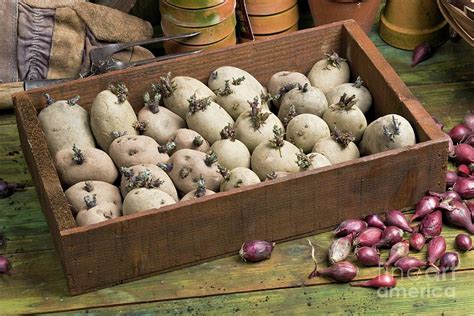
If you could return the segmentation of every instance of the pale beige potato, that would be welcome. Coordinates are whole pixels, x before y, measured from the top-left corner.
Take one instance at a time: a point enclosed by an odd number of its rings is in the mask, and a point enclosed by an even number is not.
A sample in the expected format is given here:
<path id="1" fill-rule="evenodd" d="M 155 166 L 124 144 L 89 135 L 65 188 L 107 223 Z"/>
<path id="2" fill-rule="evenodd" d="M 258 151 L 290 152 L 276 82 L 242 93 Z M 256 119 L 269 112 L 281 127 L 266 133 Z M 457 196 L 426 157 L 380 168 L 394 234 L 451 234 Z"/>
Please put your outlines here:
<path id="1" fill-rule="evenodd" d="M 279 95 L 282 88 L 291 84 L 299 84 L 303 86 L 306 84 L 311 85 L 311 84 L 307 77 L 303 74 L 296 72 L 286 71 L 282 71 L 274 74 L 270 79 L 267 86 L 269 94 L 274 97 Z M 280 106 L 281 98 L 272 100 L 274 104 L 278 109 Z"/>
<path id="2" fill-rule="evenodd" d="M 311 162 L 310 166 L 305 170 L 307 170 L 311 170 L 327 166 L 332 165 L 328 158 L 327 158 L 323 155 L 319 153 L 311 153 L 306 155 L 310 161 Z M 302 170 L 300 171 L 306 171 L 304 170 Z"/>
<path id="3" fill-rule="evenodd" d="M 70 186 L 82 181 L 92 180 L 101 181 L 109 183 L 113 183 L 118 178 L 118 172 L 111 158 L 103 151 L 99 149 L 88 147 L 90 148 L 80 148 L 85 159 L 80 165 L 73 160 L 73 152 L 72 148 L 66 148 L 57 152 L 54 158 L 56 169 L 61 180 L 66 186 Z"/>
<path id="4" fill-rule="evenodd" d="M 186 122 L 189 128 L 196 131 L 201 135 L 212 145 L 213 143 L 221 138 L 220 134 L 221 130 L 229 124 L 233 125 L 234 121 L 230 115 L 219 105 L 215 102 L 211 101 L 209 105 L 203 111 L 199 111 L 194 113 L 189 112 L 186 116 Z"/>
<path id="5" fill-rule="evenodd" d="M 289 172 L 277 171 L 279 172 L 275 172 L 272 174 L 276 177 L 274 179 L 268 178 L 269 174 L 266 175 L 265 180 L 262 181 L 269 181 L 285 177 L 291 174 L 293 172 Z"/>
<path id="6" fill-rule="evenodd" d="M 235 138 L 239 140 L 246 145 L 250 152 L 251 152 L 261 143 L 269 139 L 273 138 L 273 128 L 275 125 L 283 130 L 284 130 L 284 126 L 277 116 L 272 113 L 268 111 L 263 110 L 262 113 L 270 113 L 270 114 L 264 124 L 263 124 L 257 129 L 255 129 L 251 118 L 250 111 L 243 112 L 236 121 L 233 127 L 235 131 Z"/>
<path id="7" fill-rule="evenodd" d="M 319 153 L 326 157 L 332 164 L 335 164 L 359 158 L 360 154 L 358 149 L 356 145 L 352 142 L 349 143 L 347 147 L 345 147 L 337 142 L 331 137 L 327 137 L 316 142 L 313 149 L 313 152 Z"/>
<path id="8" fill-rule="evenodd" d="M 170 158 L 168 162 L 174 166 L 169 173 L 169 175 L 176 187 L 183 195 L 195 189 L 201 174 L 204 179 L 206 184 L 206 188 L 213 191 L 218 191 L 220 184 L 223 180 L 223 178 L 219 171 L 216 163 L 211 164 L 211 166 L 206 165 L 205 161 L 206 157 L 205 153 L 199 151 L 188 149 L 181 149 L 183 150 L 176 151 Z"/>
<path id="9" fill-rule="evenodd" d="M 185 201 L 194 199 L 198 199 L 199 198 L 196 194 L 197 189 L 195 189 L 189 192 L 185 195 L 183 197 L 181 200 L 181 201 Z M 217 193 L 211 190 L 206 189 L 206 190 L 203 196 L 206 196 L 211 195 Z"/>
<path id="10" fill-rule="evenodd" d="M 369 155 L 393 149 L 412 145 L 416 144 L 416 137 L 413 128 L 407 120 L 401 116 L 396 114 L 390 114 L 379 118 L 372 122 L 367 128 L 360 143 L 360 150 L 363 155 Z M 386 126 L 389 133 L 393 131 L 393 117 L 399 125 L 400 123 L 400 130 L 398 135 L 394 135 L 392 139 L 384 133 L 384 126 Z"/>
<path id="11" fill-rule="evenodd" d="M 244 167 L 238 167 L 230 170 L 228 179 L 223 181 L 220 186 L 220 191 L 222 192 L 227 191 L 249 185 L 255 184 L 261 182 L 257 174 L 248 168 Z"/>
<path id="12" fill-rule="evenodd" d="M 119 103 L 117 96 L 108 90 L 104 90 L 97 95 L 93 102 L 90 112 L 90 122 L 92 131 L 98 144 L 103 150 L 108 152 L 109 147 L 115 138 L 112 134 L 114 132 L 120 132 L 125 133 L 129 136 L 137 135 L 138 134 L 133 125 L 137 121 L 137 117 L 130 103 L 126 99 L 124 103 Z"/>
<path id="13" fill-rule="evenodd" d="M 176 146 L 175 151 L 183 149 L 190 149 L 197 150 L 203 152 L 207 152 L 210 150 L 210 146 L 207 140 L 201 135 L 195 131 L 190 129 L 183 129 L 178 129 L 173 139 Z M 202 139 L 202 144 L 196 146 L 195 140 L 197 136 Z"/>
<path id="14" fill-rule="evenodd" d="M 307 113 L 315 115 L 321 117 L 328 107 L 328 102 L 323 92 L 315 87 L 309 86 L 308 85 L 306 93 L 303 89 L 296 88 L 290 91 L 283 96 L 281 100 L 281 104 L 279 109 L 278 114 L 279 119 L 283 121 L 287 117 L 290 110 L 291 106 L 293 106 L 297 114 L 303 114 Z"/>
<path id="15" fill-rule="evenodd" d="M 71 208 L 73 215 L 76 215 L 80 210 L 88 208 L 84 200 L 84 196 L 95 196 L 97 201 L 97 205 L 101 205 L 105 203 L 111 203 L 115 204 L 120 211 L 122 208 L 122 200 L 119 189 L 114 185 L 106 182 L 100 181 L 82 181 L 75 184 L 69 188 L 65 191 L 65 195 Z"/>
<path id="16" fill-rule="evenodd" d="M 233 140 L 229 139 L 222 139 L 217 141 L 211 146 L 211 150 L 215 151 L 218 157 L 219 164 L 230 170 L 239 167 L 250 168 L 250 159 L 251 155 L 246 145 L 237 139 Z"/>
<path id="17" fill-rule="evenodd" d="M 140 164 L 149 164 L 166 163 L 169 157 L 166 153 L 160 153 L 158 150 L 158 143 L 153 138 L 143 135 L 129 136 L 125 135 L 118 138 L 113 141 L 110 146 L 109 151 L 110 156 L 118 167 L 127 167 Z"/>
<path id="18" fill-rule="evenodd" d="M 340 131 L 346 132 L 350 132 L 355 139 L 355 142 L 359 142 L 362 137 L 367 126 L 367 121 L 364 115 L 360 109 L 355 105 L 351 108 L 347 110 L 343 109 L 338 109 L 337 106 L 332 105 L 328 109 L 323 116 L 324 121 L 326 122 L 332 132 L 336 126 Z"/>
<path id="19" fill-rule="evenodd" d="M 78 104 L 69 105 L 65 99 L 54 103 L 43 109 L 38 115 L 38 119 L 44 132 L 48 148 L 53 156 L 60 150 L 66 148 L 71 148 L 75 144 L 82 148 L 91 147 L 95 147 L 95 142 L 90 128 L 88 112 Z"/>
<path id="20" fill-rule="evenodd" d="M 159 112 L 155 113 L 151 112 L 149 108 L 146 106 L 139 111 L 138 116 L 138 120 L 146 124 L 145 130 L 143 134 L 152 138 L 158 143 L 162 145 L 166 144 L 170 140 L 175 137 L 177 131 L 182 128 L 186 128 L 186 122 L 178 115 L 172 112 L 164 107 L 159 106 Z"/>
<path id="21" fill-rule="evenodd" d="M 163 99 L 165 106 L 170 110 L 181 117 L 181 118 L 185 119 L 189 109 L 189 104 L 188 100 L 195 94 L 198 99 L 209 97 L 214 101 L 216 96 L 212 90 L 208 88 L 205 84 L 198 80 L 190 77 L 184 76 L 176 76 L 171 81 L 171 85 L 176 88 L 170 96 L 165 96 Z"/>
<path id="22" fill-rule="evenodd" d="M 135 175 L 139 175 L 140 172 L 149 171 L 152 179 L 157 180 L 159 179 L 164 182 L 159 186 L 159 189 L 170 195 L 176 201 L 178 201 L 178 197 L 176 189 L 171 179 L 168 174 L 156 165 L 152 164 L 142 164 L 129 167 L 129 168 Z M 130 182 L 124 175 L 121 176 L 120 190 L 124 198 L 133 188 L 127 187 Z"/>
<path id="23" fill-rule="evenodd" d="M 299 167 L 296 162 L 299 149 L 288 141 L 284 141 L 284 145 L 280 148 L 275 148 L 268 140 L 258 145 L 253 152 L 251 158 L 251 168 L 258 176 L 263 181 L 268 173 L 282 171 L 286 172 L 299 172 Z"/>
<path id="24" fill-rule="evenodd" d="M 251 109 L 249 102 L 253 102 L 256 98 L 259 107 L 263 107 L 264 109 L 269 110 L 267 103 L 262 103 L 260 94 L 256 92 L 252 89 L 247 86 L 241 84 L 237 86 L 230 84 L 229 86 L 232 93 L 228 94 L 222 94 L 220 90 L 216 91 L 216 103 L 223 107 L 230 116 L 235 120 L 237 119 L 240 114 Z"/>
<path id="25" fill-rule="evenodd" d="M 317 116 L 312 114 L 301 114 L 292 119 L 289 123 L 287 127 L 286 136 L 287 140 L 294 144 L 297 147 L 303 149 L 304 152 L 307 153 L 311 152 L 313 148 L 315 143 L 319 140 L 330 136 L 330 130 L 328 126 L 324 120 Z"/>
<path id="26" fill-rule="evenodd" d="M 246 86 L 252 88 L 255 92 L 259 94 L 267 90 L 261 85 L 259 81 L 246 71 L 232 66 L 224 66 L 218 68 L 212 72 L 208 80 L 208 85 L 210 89 L 214 91 L 224 88 L 226 81 L 232 82 L 232 80 L 238 78 L 245 77 L 245 80 L 242 81 L 241 85 Z"/>
<path id="27" fill-rule="evenodd" d="M 170 195 L 159 189 L 138 188 L 129 192 L 125 198 L 123 204 L 123 215 L 127 215 L 145 211 L 153 209 L 158 209 L 162 207 L 176 203 L 176 202 Z"/>
<path id="28" fill-rule="evenodd" d="M 308 78 L 312 86 L 319 88 L 323 93 L 326 93 L 333 88 L 339 85 L 344 83 L 348 83 L 350 79 L 350 69 L 348 64 L 346 61 L 342 61 L 339 67 L 332 66 L 326 58 L 315 63 L 312 68 L 308 74 Z"/>
<path id="29" fill-rule="evenodd" d="M 329 90 L 326 94 L 327 100 L 329 104 L 334 104 L 338 102 L 343 94 L 345 93 L 349 96 L 356 95 L 356 102 L 355 106 L 356 106 L 365 114 L 368 112 L 372 104 L 372 98 L 371 94 L 365 86 L 356 87 L 353 83 L 344 83 L 333 88 Z"/>
<path id="30" fill-rule="evenodd" d="M 110 219 L 116 218 L 121 216 L 121 211 L 116 204 L 109 202 L 105 202 L 89 209 L 83 209 L 79 211 L 76 217 L 76 222 L 78 226 L 83 226 L 90 225 L 106 221 Z"/>

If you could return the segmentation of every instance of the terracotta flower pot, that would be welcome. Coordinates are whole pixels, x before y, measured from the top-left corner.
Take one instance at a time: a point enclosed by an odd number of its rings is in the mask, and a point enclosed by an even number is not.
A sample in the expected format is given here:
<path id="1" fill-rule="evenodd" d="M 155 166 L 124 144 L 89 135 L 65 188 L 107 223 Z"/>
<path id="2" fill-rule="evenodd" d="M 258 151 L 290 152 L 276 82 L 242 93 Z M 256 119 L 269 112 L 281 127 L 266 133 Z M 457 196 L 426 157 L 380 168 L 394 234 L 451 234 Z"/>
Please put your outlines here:
<path id="1" fill-rule="evenodd" d="M 288 29 L 295 25 L 298 21 L 299 17 L 298 6 L 296 5 L 291 8 L 283 12 L 277 14 L 265 16 L 249 16 L 250 22 L 253 32 L 257 35 L 264 35 L 277 33 Z"/>
<path id="2" fill-rule="evenodd" d="M 308 0 L 313 19 L 316 26 L 349 19 L 353 19 L 357 21 L 366 33 L 369 33 L 371 29 L 380 4 L 380 0 L 363 0 L 359 1 L 355 0 Z"/>

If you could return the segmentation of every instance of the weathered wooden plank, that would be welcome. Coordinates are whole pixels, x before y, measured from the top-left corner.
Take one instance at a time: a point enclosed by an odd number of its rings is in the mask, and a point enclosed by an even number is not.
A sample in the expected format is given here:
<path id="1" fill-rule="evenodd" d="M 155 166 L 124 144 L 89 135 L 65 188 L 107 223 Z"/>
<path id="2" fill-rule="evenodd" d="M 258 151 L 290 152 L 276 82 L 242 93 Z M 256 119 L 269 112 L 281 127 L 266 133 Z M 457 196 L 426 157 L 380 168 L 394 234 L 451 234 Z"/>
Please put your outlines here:
<path id="1" fill-rule="evenodd" d="M 432 275 L 400 279 L 398 287 L 389 291 L 379 291 L 372 289 L 354 288 L 346 284 L 342 285 L 338 284 L 319 286 L 301 287 L 231 295 L 225 295 L 195 299 L 187 299 L 136 305 L 124 305 L 106 309 L 90 308 L 86 310 L 64 313 L 64 315 L 98 315 L 105 312 L 116 315 L 135 313 L 169 315 L 226 315 L 230 314 L 241 315 L 264 315 L 269 314 L 282 315 L 341 314 L 345 315 L 360 314 L 381 315 L 385 314 L 422 315 L 454 315 L 471 314 L 474 307 L 474 298 L 472 294 L 472 284 L 474 280 L 474 271 L 450 273 L 443 276 L 436 277 Z"/>
<path id="2" fill-rule="evenodd" d="M 225 294 L 251 292 L 283 288 L 288 289 L 296 287 L 308 286 L 329 284 L 330 280 L 323 278 L 306 279 L 314 266 L 310 256 L 310 249 L 305 238 L 277 245 L 271 259 L 257 264 L 248 264 L 241 262 L 237 255 L 177 271 L 155 276 L 138 281 L 74 297 L 69 296 L 58 258 L 54 251 L 41 251 L 9 255 L 13 265 L 12 276 L 0 278 L 0 288 L 7 286 L 9 291 L 2 291 L 0 298 L 0 306 L 5 306 L 4 313 L 36 313 L 68 310 L 114 306 L 118 304 L 126 304 L 173 300 L 183 303 L 183 298 L 204 297 Z M 310 238 L 317 248 L 316 256 L 321 268 L 326 266 L 326 253 L 332 237 L 332 233 L 324 233 Z M 445 226 L 443 234 L 447 239 L 448 249 L 452 249 L 455 236 L 462 231 Z M 461 256 L 461 269 L 474 269 L 474 253 L 468 253 Z M 377 273 L 377 268 L 360 268 L 358 279 L 366 279 Z M 425 258 L 425 250 L 413 255 L 419 258 Z M 361 296 L 345 297 L 349 300 L 358 300 L 367 294 Z M 427 286 L 427 282 L 419 281 L 419 287 Z M 387 258 L 387 250 L 383 250 L 382 259 Z"/>
<path id="3" fill-rule="evenodd" d="M 12 124 L 6 125 L 0 125 L 0 178 L 2 178 L 6 181 L 17 182 L 32 186 L 32 180 L 27 167 L 21 148 L 18 133 L 16 126 Z"/>

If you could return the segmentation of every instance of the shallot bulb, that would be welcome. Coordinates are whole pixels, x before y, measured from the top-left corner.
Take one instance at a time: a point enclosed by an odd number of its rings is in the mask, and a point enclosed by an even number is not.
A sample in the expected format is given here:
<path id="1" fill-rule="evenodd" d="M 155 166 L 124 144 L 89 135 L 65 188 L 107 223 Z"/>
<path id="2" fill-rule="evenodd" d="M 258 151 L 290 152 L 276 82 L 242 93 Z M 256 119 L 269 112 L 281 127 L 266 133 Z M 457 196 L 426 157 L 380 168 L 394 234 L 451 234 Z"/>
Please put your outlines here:
<path id="1" fill-rule="evenodd" d="M 425 216 L 421 222 L 419 228 L 419 232 L 427 239 L 429 239 L 440 235 L 442 230 L 442 215 L 441 211 L 437 210 Z"/>
<path id="2" fill-rule="evenodd" d="M 462 199 L 460 195 L 457 192 L 450 190 L 447 191 L 442 193 L 437 193 L 432 191 L 428 191 L 428 194 L 432 196 L 436 197 L 442 200 L 453 200 L 462 201 Z M 457 180 L 457 176 L 456 174 L 456 178 Z"/>
<path id="3" fill-rule="evenodd" d="M 420 251 L 423 248 L 426 241 L 424 236 L 420 233 L 412 233 L 409 239 L 409 241 L 410 247 L 416 251 Z"/>
<path id="4" fill-rule="evenodd" d="M 431 57 L 432 53 L 432 49 L 430 44 L 425 42 L 426 43 L 422 43 L 415 47 L 412 57 L 412 62 L 411 66 L 414 66 L 427 59 Z"/>
<path id="5" fill-rule="evenodd" d="M 440 236 L 436 236 L 430 241 L 428 245 L 427 258 L 427 265 L 434 267 L 436 270 L 440 270 L 435 265 L 435 264 L 444 254 L 446 250 L 446 241 L 444 237 Z"/>
<path id="6" fill-rule="evenodd" d="M 329 249 L 328 257 L 331 264 L 345 260 L 350 254 L 352 249 L 352 234 L 349 235 L 335 240 L 334 240 L 331 245 Z"/>
<path id="7" fill-rule="evenodd" d="M 389 256 L 387 260 L 384 264 L 384 267 L 387 268 L 394 263 L 399 259 L 408 255 L 409 253 L 409 245 L 407 241 L 402 241 L 395 244 L 394 244 L 390 250 Z"/>
<path id="8" fill-rule="evenodd" d="M 335 236 L 338 237 L 345 236 L 351 234 L 357 235 L 361 232 L 366 228 L 367 228 L 367 224 L 365 221 L 357 219 L 349 219 L 344 221 L 338 226 L 334 232 Z"/>
<path id="9" fill-rule="evenodd" d="M 395 278 L 392 275 L 388 274 L 383 274 L 375 277 L 367 281 L 360 282 L 356 283 L 351 283 L 351 286 L 360 287 L 384 288 L 392 288 L 396 286 L 397 282 Z"/>
<path id="10" fill-rule="evenodd" d="M 458 178 L 458 176 L 456 172 L 452 171 L 447 171 L 446 178 L 446 186 L 447 188 L 451 188 L 456 182 Z"/>
<path id="11" fill-rule="evenodd" d="M 0 274 L 9 274 L 10 268 L 10 264 L 8 260 L 5 256 L 0 256 Z"/>
<path id="12" fill-rule="evenodd" d="M 473 235 L 474 232 L 474 226 L 472 222 L 472 215 L 469 209 L 463 202 L 455 201 L 446 201 L 440 203 L 439 207 L 443 209 L 446 220 L 452 225 L 464 228 Z"/>
<path id="13" fill-rule="evenodd" d="M 444 272 L 453 271 L 459 266 L 460 259 L 459 258 L 459 254 L 456 252 L 447 252 L 441 257 L 439 267 L 440 272 Z"/>
<path id="14" fill-rule="evenodd" d="M 412 229 L 409 225 L 405 217 L 401 211 L 397 210 L 390 210 L 385 213 L 385 224 L 388 226 L 396 226 L 406 231 L 411 233 Z"/>
<path id="15" fill-rule="evenodd" d="M 471 132 L 471 131 L 468 127 L 463 124 L 459 124 L 455 126 L 448 132 L 449 137 L 450 136 L 454 143 L 462 143 L 467 137 Z"/>
<path id="16" fill-rule="evenodd" d="M 408 256 L 407 256 L 397 260 L 394 264 L 394 266 L 402 271 L 402 272 L 407 273 L 413 272 L 419 270 L 419 268 L 425 267 L 427 263 L 416 258 Z"/>
<path id="17" fill-rule="evenodd" d="M 469 177 L 467 178 L 463 177 L 459 177 L 453 187 L 453 190 L 457 192 L 461 197 L 465 199 L 469 199 L 474 198 L 474 177 Z"/>
<path id="18" fill-rule="evenodd" d="M 455 146 L 454 151 L 455 157 L 454 159 L 457 164 L 464 164 L 469 165 L 469 164 L 474 162 L 474 147 L 468 144 L 460 144 Z"/>
<path id="19" fill-rule="evenodd" d="M 336 263 L 324 270 L 318 271 L 317 270 L 308 277 L 311 278 L 317 276 L 323 276 L 328 277 L 338 282 L 345 283 L 352 281 L 357 275 L 358 271 L 357 267 L 351 263 L 347 261 L 342 261 Z"/>
<path id="20" fill-rule="evenodd" d="M 381 240 L 382 232 L 383 231 L 378 228 L 374 227 L 368 227 L 368 228 L 361 232 L 355 239 L 353 244 L 358 247 L 369 246 L 369 247 L 373 246 L 379 242 Z"/>
<path id="21" fill-rule="evenodd" d="M 471 173 L 470 169 L 467 165 L 463 164 L 462 164 L 457 167 L 457 172 L 459 176 L 464 177 L 469 177 Z"/>
<path id="22" fill-rule="evenodd" d="M 403 231 L 403 230 L 398 227 L 394 226 L 388 226 L 382 233 L 381 240 L 374 246 L 381 247 L 390 247 L 395 244 L 401 241 L 402 241 L 404 232 Z"/>
<path id="23" fill-rule="evenodd" d="M 248 241 L 244 243 L 239 251 L 240 257 L 245 261 L 258 262 L 270 258 L 272 252 L 275 245 L 275 243 L 271 243 L 267 241 L 259 240 L 251 240 L 253 241 Z"/>
<path id="24" fill-rule="evenodd" d="M 415 207 L 415 214 L 411 217 L 410 222 L 410 223 L 417 219 L 423 218 L 426 215 L 434 211 L 437 207 L 439 203 L 439 198 L 432 196 L 426 196 L 419 200 Z"/>
<path id="25" fill-rule="evenodd" d="M 470 236 L 466 234 L 462 233 L 463 234 L 458 234 L 455 239 L 455 245 L 458 250 L 465 251 L 470 251 L 472 248 L 472 240 Z"/>
<path id="26" fill-rule="evenodd" d="M 378 250 L 376 249 L 377 248 L 364 246 L 365 247 L 357 248 L 355 251 L 355 255 L 357 259 L 362 265 L 367 266 L 376 266 L 380 265 L 380 256 Z"/>
<path id="27" fill-rule="evenodd" d="M 370 214 L 372 215 L 367 215 L 364 219 L 367 223 L 369 227 L 376 227 L 382 230 L 383 230 L 387 227 L 386 226 L 380 216 L 376 214 Z"/>

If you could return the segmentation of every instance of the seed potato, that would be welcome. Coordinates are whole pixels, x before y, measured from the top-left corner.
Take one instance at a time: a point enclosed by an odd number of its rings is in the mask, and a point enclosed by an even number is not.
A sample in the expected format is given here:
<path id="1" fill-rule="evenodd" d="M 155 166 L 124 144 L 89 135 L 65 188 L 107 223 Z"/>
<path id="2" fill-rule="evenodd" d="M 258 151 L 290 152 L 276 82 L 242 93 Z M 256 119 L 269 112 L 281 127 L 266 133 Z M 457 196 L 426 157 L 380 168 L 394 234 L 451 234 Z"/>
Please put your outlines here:
<path id="1" fill-rule="evenodd" d="M 97 205 L 88 209 L 83 209 L 79 211 L 76 217 L 76 222 L 78 226 L 83 226 L 90 225 L 109 220 L 110 219 L 116 218 L 121 216 L 121 212 L 117 205 L 110 202 L 106 202 L 102 204 L 97 204 Z"/>
<path id="2" fill-rule="evenodd" d="M 326 54 L 327 58 L 320 60 L 314 64 L 308 75 L 309 80 L 312 86 L 319 88 L 323 93 L 327 93 L 333 88 L 341 84 L 349 82 L 350 76 L 350 71 L 349 66 L 346 60 L 340 57 L 337 53 L 333 52 L 332 54 Z"/>
<path id="3" fill-rule="evenodd" d="M 326 95 L 329 104 L 334 104 L 338 102 L 344 93 L 350 96 L 355 95 L 356 106 L 365 114 L 368 112 L 372 104 L 372 98 L 371 94 L 368 89 L 363 86 L 363 81 L 358 77 L 355 83 L 345 83 L 337 86 L 329 90 Z"/>
<path id="4" fill-rule="evenodd" d="M 360 154 L 357 147 L 352 141 L 345 145 L 342 144 L 333 139 L 333 137 L 327 137 L 316 142 L 312 151 L 321 154 L 327 158 L 332 164 L 335 164 L 359 158 Z"/>
<path id="5" fill-rule="evenodd" d="M 115 204 L 120 211 L 122 208 L 122 200 L 119 189 L 114 185 L 106 182 L 100 181 L 82 181 L 75 184 L 69 188 L 65 191 L 65 195 L 71 208 L 73 215 L 76 215 L 80 210 L 88 208 L 84 200 L 84 196 L 95 196 L 98 204 L 111 203 Z"/>
<path id="6" fill-rule="evenodd" d="M 236 80 L 239 78 L 245 78 L 242 84 L 252 89 L 256 93 L 260 95 L 262 92 L 266 92 L 266 89 L 261 85 L 259 81 L 250 74 L 244 70 L 231 66 L 224 66 L 218 68 L 212 72 L 208 80 L 208 85 L 211 90 L 216 91 L 219 89 L 224 89 L 226 81 L 233 82 L 231 81 Z"/>
<path id="7" fill-rule="evenodd" d="M 153 138 L 143 135 L 129 136 L 125 135 L 115 139 L 111 144 L 109 150 L 109 154 L 110 156 L 118 167 L 128 167 L 140 164 L 149 164 L 166 163 L 169 157 L 166 153 L 160 153 L 158 150 L 159 145 Z"/>
<path id="8" fill-rule="evenodd" d="M 282 72 L 275 73 L 270 79 L 268 83 L 268 92 L 274 97 L 273 104 L 279 109 L 281 100 L 284 94 L 290 91 L 299 85 L 303 86 L 306 84 L 311 85 L 311 84 L 307 77 L 300 73 L 296 72 L 284 71 L 280 71 Z"/>
<path id="9" fill-rule="evenodd" d="M 330 130 L 328 126 L 324 120 L 317 116 L 312 114 L 301 114 L 292 119 L 289 123 L 287 127 L 287 140 L 295 144 L 297 148 L 302 148 L 305 153 L 311 152 L 313 148 L 315 143 L 319 140 L 330 136 Z"/>
<path id="10" fill-rule="evenodd" d="M 227 191 L 249 185 L 255 184 L 261 182 L 257 174 L 248 168 L 244 167 L 238 167 L 231 170 L 228 175 L 220 185 L 220 191 L 222 192 Z"/>
<path id="11" fill-rule="evenodd" d="M 174 152 L 183 149 L 191 149 L 203 152 L 207 152 L 210 150 L 210 146 L 207 140 L 204 139 L 200 134 L 193 130 L 189 129 L 179 129 L 176 133 L 175 138 L 174 136 L 173 141 L 176 146 Z"/>
<path id="12" fill-rule="evenodd" d="M 155 188 L 137 188 L 129 192 L 126 196 L 123 203 L 123 215 L 127 215 L 145 211 L 153 209 L 158 209 L 162 207 L 176 203 L 176 202 L 170 195 L 159 189 Z"/>
<path id="13" fill-rule="evenodd" d="M 177 129 L 186 128 L 186 123 L 180 116 L 161 106 L 156 106 L 156 108 L 145 106 L 138 112 L 138 120 L 145 123 L 145 129 L 143 134 L 152 138 L 159 144 L 165 144 L 176 135 Z"/>

